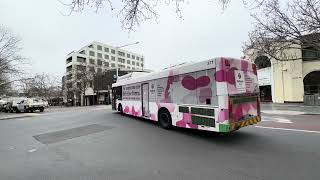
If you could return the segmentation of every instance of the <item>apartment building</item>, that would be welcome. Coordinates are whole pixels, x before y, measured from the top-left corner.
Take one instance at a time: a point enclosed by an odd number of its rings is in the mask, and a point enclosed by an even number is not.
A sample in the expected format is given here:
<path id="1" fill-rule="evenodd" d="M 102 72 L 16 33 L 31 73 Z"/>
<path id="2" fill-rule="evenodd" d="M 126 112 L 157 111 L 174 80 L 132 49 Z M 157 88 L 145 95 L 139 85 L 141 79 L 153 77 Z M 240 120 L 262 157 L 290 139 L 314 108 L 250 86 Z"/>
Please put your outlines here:
<path id="1" fill-rule="evenodd" d="M 112 70 L 118 69 L 121 71 L 143 71 L 144 69 L 145 60 L 144 56 L 136 53 L 130 52 L 120 48 L 106 44 L 95 41 L 76 51 L 73 51 L 66 56 L 65 61 L 66 67 L 66 71 L 64 79 L 64 102 L 68 102 L 72 101 L 72 105 L 91 105 L 95 98 L 98 99 L 97 94 L 94 90 L 93 83 L 89 83 L 88 87 L 86 88 L 85 93 L 81 93 L 74 91 L 78 89 L 77 74 L 78 71 L 89 71 L 94 73 L 99 74 Z"/>

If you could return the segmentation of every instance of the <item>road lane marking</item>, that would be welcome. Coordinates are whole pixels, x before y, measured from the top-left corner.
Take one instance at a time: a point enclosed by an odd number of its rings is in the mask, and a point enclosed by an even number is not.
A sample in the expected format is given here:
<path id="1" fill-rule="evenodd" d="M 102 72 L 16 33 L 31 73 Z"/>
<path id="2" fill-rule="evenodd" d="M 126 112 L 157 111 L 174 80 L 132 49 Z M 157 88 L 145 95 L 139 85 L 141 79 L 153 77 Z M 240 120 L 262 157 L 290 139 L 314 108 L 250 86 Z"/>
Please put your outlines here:
<path id="1" fill-rule="evenodd" d="M 304 114 L 304 112 L 298 111 L 282 110 L 262 110 L 261 112 L 266 114 L 270 114 L 285 115 L 300 115 Z"/>
<path id="2" fill-rule="evenodd" d="M 283 123 L 289 123 L 287 124 L 294 123 L 290 120 L 285 118 L 277 117 L 264 117 L 263 116 L 262 121 L 266 122 L 270 122 Z"/>
<path id="3" fill-rule="evenodd" d="M 28 150 L 29 154 L 30 153 L 37 151 L 37 149 L 32 149 Z"/>
<path id="4" fill-rule="evenodd" d="M 260 126 L 256 126 L 254 127 L 268 129 L 280 130 L 291 131 L 302 132 L 315 133 L 319 133 L 320 135 L 320 131 L 315 131 L 307 130 L 295 129 L 281 128 L 272 127 Z"/>

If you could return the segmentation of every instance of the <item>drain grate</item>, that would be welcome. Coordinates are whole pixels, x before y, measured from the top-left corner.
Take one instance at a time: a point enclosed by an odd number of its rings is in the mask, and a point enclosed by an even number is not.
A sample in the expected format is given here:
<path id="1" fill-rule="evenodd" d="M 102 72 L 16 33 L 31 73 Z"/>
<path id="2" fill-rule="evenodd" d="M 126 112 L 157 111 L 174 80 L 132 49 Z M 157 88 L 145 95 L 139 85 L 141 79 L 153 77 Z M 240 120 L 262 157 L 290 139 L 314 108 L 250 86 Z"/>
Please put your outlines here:
<path id="1" fill-rule="evenodd" d="M 88 125 L 75 128 L 58 131 L 42 134 L 33 136 L 35 139 L 44 144 L 48 144 L 55 143 L 63 141 L 70 139 L 88 135 L 91 134 L 96 133 L 107 130 L 112 128 L 114 127 L 108 126 L 104 126 L 96 124 L 90 124 L 92 125 Z"/>

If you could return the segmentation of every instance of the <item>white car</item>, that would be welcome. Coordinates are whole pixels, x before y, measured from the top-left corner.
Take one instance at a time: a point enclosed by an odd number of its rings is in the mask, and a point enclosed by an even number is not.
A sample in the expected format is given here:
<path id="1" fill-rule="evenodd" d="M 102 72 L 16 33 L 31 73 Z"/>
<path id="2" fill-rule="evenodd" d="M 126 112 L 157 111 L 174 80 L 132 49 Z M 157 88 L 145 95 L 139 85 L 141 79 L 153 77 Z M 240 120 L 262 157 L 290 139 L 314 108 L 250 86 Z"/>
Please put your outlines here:
<path id="1" fill-rule="evenodd" d="M 5 105 L 8 103 L 5 101 L 0 99 L 0 112 L 4 111 L 5 109 Z"/>
<path id="2" fill-rule="evenodd" d="M 40 110 L 38 111 L 43 112 L 45 108 L 45 101 L 44 103 L 41 99 L 33 98 L 28 98 L 24 100 L 20 102 L 19 102 L 17 107 L 18 111 L 29 112 L 34 112 L 36 110 Z"/>

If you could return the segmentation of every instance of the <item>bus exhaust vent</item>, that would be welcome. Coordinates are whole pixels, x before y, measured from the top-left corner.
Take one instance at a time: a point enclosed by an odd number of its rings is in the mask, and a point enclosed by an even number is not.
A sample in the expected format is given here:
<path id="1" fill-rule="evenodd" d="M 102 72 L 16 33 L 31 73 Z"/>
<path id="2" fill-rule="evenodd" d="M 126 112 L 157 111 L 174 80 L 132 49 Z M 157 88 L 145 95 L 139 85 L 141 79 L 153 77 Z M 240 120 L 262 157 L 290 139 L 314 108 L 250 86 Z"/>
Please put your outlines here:
<path id="1" fill-rule="evenodd" d="M 215 127 L 215 120 L 214 118 L 210 118 L 201 116 L 192 115 L 191 120 L 192 120 L 192 124 L 201 125 L 212 127 Z"/>
<path id="2" fill-rule="evenodd" d="M 185 106 L 179 106 L 179 112 L 185 113 L 189 113 L 189 107 Z"/>
<path id="3" fill-rule="evenodd" d="M 202 108 L 191 107 L 191 113 L 194 114 L 208 116 L 214 116 L 215 114 L 214 109 L 210 109 Z"/>

